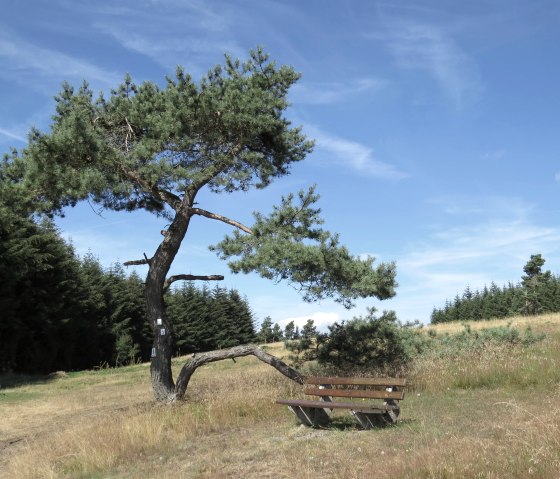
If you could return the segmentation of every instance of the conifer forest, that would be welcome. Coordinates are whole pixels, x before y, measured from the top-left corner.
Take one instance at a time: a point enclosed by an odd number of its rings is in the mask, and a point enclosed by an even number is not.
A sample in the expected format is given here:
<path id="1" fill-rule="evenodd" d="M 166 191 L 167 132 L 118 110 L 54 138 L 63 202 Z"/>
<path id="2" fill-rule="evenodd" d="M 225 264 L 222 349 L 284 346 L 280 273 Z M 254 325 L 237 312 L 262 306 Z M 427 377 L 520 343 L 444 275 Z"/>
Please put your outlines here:
<path id="1" fill-rule="evenodd" d="M 0 339 L 0 371 L 37 374 L 61 370 L 77 370 L 108 366 L 116 366 L 149 360 L 152 346 L 152 327 L 146 322 L 143 280 L 134 272 L 128 274 L 119 263 L 104 269 L 93 253 L 78 258 L 71 245 L 61 238 L 53 224 L 48 220 L 38 223 L 5 207 L 0 207 Z M 167 310 L 175 332 L 175 354 L 186 354 L 249 343 L 255 336 L 252 313 L 246 300 L 237 291 L 220 288 L 198 288 L 188 282 L 176 289 L 170 289 L 166 295 Z"/>

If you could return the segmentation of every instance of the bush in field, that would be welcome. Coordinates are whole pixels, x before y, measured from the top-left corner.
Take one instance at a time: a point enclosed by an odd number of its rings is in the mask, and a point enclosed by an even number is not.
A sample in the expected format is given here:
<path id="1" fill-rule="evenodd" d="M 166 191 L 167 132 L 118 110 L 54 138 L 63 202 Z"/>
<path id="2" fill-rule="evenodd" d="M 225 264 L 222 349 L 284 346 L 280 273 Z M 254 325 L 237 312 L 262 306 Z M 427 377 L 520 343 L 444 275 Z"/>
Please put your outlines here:
<path id="1" fill-rule="evenodd" d="M 427 347 L 427 339 L 416 329 L 400 323 L 393 311 L 384 311 L 379 317 L 375 317 L 375 308 L 369 308 L 367 317 L 358 317 L 346 322 L 336 323 L 329 327 L 329 336 L 317 347 L 317 359 L 320 365 L 333 366 L 339 369 L 354 369 L 358 367 L 376 368 L 390 366 L 401 366 L 405 364 L 413 357 Z"/>

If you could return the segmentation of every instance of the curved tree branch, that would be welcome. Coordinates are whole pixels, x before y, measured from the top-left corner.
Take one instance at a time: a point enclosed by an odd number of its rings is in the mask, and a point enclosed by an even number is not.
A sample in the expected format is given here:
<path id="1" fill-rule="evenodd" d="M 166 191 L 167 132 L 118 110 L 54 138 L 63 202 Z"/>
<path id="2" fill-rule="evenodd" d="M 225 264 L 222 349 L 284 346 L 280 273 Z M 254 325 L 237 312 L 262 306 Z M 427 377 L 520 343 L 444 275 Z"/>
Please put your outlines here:
<path id="1" fill-rule="evenodd" d="M 141 187 L 146 192 L 151 194 L 160 201 L 169 205 L 173 210 L 177 210 L 180 206 L 182 202 L 181 198 L 169 191 L 161 189 L 145 180 L 141 176 L 138 172 L 128 170 L 121 164 L 119 167 L 124 176 L 134 183 Z"/>
<path id="2" fill-rule="evenodd" d="M 186 363 L 183 367 L 178 377 L 175 389 L 175 400 L 183 400 L 189 382 L 193 374 L 197 368 L 209 363 L 227 359 L 233 359 L 237 357 L 252 355 L 273 367 L 285 376 L 300 384 L 304 383 L 306 378 L 303 374 L 288 365 L 278 358 L 266 352 L 256 345 L 245 345 L 222 350 L 214 351 L 198 354 Z"/>
<path id="3" fill-rule="evenodd" d="M 253 235 L 253 230 L 242 224 L 236 221 L 220 215 L 198 208 L 189 208 L 189 212 L 194 215 L 198 215 L 206 217 L 212 219 L 220 221 L 235 227 L 249 234 Z"/>
<path id="4" fill-rule="evenodd" d="M 164 283 L 164 289 L 168 289 L 172 283 L 178 281 L 182 280 L 191 281 L 199 280 L 206 281 L 222 281 L 225 277 L 222 275 L 198 275 L 182 274 L 174 275 L 167 278 Z"/>

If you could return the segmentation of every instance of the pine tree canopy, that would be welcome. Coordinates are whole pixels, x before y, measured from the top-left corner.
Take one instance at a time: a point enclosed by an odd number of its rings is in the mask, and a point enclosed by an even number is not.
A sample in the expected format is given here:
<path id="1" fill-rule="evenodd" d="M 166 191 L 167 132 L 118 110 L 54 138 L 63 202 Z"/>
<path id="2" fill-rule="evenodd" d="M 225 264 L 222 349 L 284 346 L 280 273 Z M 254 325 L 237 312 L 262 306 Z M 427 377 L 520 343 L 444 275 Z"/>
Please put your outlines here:
<path id="1" fill-rule="evenodd" d="M 63 214 L 64 208 L 84 199 L 114 211 L 143 209 L 171 220 L 199 215 L 230 224 L 239 229 L 212 248 L 224 259 L 229 259 L 232 272 L 256 272 L 264 278 L 288 282 L 300 289 L 306 301 L 332 297 L 349 308 L 355 299 L 373 296 L 382 299 L 395 295 L 395 265 L 391 263 L 373 267 L 373 260 L 354 257 L 339 242 L 338 236 L 322 229 L 315 189 L 285 197 L 268 217 L 255 212 L 255 226 L 247 227 L 232 219 L 195 207 L 194 198 L 203 187 L 217 193 L 266 187 L 274 178 L 288 174 L 292 163 L 301 161 L 314 145 L 282 115 L 288 106 L 287 91 L 300 76 L 289 66 L 277 67 L 261 49 L 256 49 L 244 63 L 226 56 L 224 65 L 215 67 L 197 84 L 180 67 L 173 78 L 166 78 L 165 88 L 149 81 L 137 86 L 129 76 L 106 99 L 102 94 L 96 99 L 86 82 L 76 90 L 66 83 L 56 99 L 56 112 L 49 132 L 30 131 L 28 148 L 19 153 L 15 152 L 5 161 L 4 170 L 25 171 L 17 186 L 26 190 L 35 210 L 50 214 Z M 169 231 L 180 242 L 189 224 L 177 222 L 177 231 Z"/>
<path id="2" fill-rule="evenodd" d="M 37 209 L 53 213 L 86 198 L 107 208 L 117 210 L 132 210 L 140 208 L 167 216 L 180 207 L 182 197 L 186 192 L 194 193 L 205 185 L 217 193 L 265 187 L 276 177 L 287 174 L 292 163 L 302 160 L 312 147 L 312 142 L 306 140 L 298 128 L 292 128 L 282 114 L 288 104 L 286 98 L 288 89 L 300 76 L 289 66 L 276 67 L 261 50 L 255 50 L 244 64 L 226 56 L 225 66 L 215 66 L 197 86 L 182 68 L 178 68 L 174 78 L 167 78 L 164 89 L 149 81 L 137 86 L 129 76 L 106 98 L 101 94 L 96 100 L 92 91 L 85 82 L 77 91 L 67 83 L 56 98 L 56 110 L 49 134 L 32 130 L 29 136 L 29 146 L 22 154 L 27 170 L 26 182 L 33 194 Z M 18 153 L 13 153 L 14 161 L 18 161 Z"/>

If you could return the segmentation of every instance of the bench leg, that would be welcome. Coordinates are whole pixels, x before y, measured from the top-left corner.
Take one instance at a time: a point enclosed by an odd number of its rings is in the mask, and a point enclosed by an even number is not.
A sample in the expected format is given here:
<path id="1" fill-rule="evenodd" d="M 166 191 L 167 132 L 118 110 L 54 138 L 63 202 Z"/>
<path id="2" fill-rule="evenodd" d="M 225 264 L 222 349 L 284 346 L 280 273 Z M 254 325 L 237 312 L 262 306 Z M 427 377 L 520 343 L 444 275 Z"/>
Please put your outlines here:
<path id="1" fill-rule="evenodd" d="M 385 420 L 388 424 L 395 424 L 400 414 L 400 410 L 398 401 L 392 400 L 388 400 L 384 402 L 384 406 L 391 406 L 391 408 L 386 411 L 383 415 Z"/>
<path id="2" fill-rule="evenodd" d="M 352 413 L 364 430 L 365 429 L 370 429 L 380 427 L 386 424 L 385 423 L 382 417 L 381 418 L 382 414 L 376 413 L 368 413 L 357 411 L 352 410 Z"/>
<path id="3" fill-rule="evenodd" d="M 397 421 L 399 413 L 399 410 L 388 410 L 383 414 L 383 418 L 387 424 L 395 424 Z"/>
<path id="4" fill-rule="evenodd" d="M 291 405 L 287 407 L 297 416 L 301 423 L 307 426 L 323 426 L 329 422 L 331 410 L 332 409 L 314 408 L 298 406 L 293 406 Z"/>
<path id="5" fill-rule="evenodd" d="M 397 420 L 397 415 L 393 411 L 389 410 L 382 413 L 370 413 L 352 410 L 352 413 L 357 420 L 364 429 L 370 429 L 378 427 L 383 427 L 389 425 L 395 424 Z"/>

